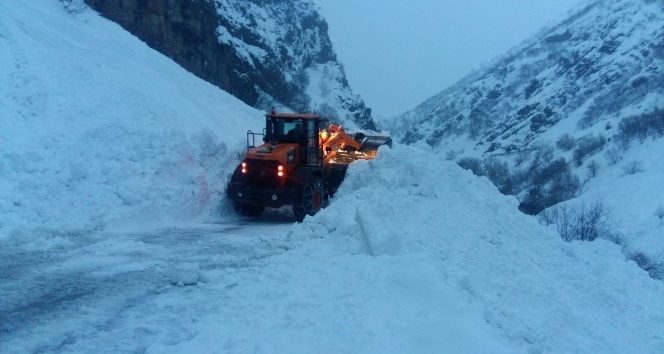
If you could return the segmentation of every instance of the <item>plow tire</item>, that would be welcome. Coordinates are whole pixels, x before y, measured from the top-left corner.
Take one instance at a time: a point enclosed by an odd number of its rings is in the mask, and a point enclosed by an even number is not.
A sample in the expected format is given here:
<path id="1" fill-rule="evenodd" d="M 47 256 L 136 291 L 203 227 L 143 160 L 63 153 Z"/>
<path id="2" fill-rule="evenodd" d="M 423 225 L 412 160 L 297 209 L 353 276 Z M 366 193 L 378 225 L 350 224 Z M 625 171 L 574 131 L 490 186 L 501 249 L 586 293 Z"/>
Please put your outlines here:
<path id="1" fill-rule="evenodd" d="M 318 175 L 312 175 L 305 184 L 296 189 L 295 202 L 293 206 L 293 211 L 295 218 L 298 222 L 302 222 L 306 215 L 313 215 L 320 210 L 327 199 L 327 195 L 325 185 L 323 179 Z"/>

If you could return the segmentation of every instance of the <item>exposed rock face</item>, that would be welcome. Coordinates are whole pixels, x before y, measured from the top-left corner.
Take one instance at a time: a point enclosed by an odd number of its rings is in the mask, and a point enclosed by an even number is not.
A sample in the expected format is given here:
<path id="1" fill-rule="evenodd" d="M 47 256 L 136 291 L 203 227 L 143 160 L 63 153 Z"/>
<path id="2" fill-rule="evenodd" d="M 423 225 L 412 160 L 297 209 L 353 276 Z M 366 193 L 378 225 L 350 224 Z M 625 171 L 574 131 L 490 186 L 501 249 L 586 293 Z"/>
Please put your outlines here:
<path id="1" fill-rule="evenodd" d="M 376 129 L 370 110 L 350 88 L 341 65 L 337 60 L 327 33 L 327 24 L 315 10 L 311 2 L 298 0 L 84 0 L 87 4 L 104 16 L 117 23 L 194 74 L 229 92 L 249 105 L 266 110 L 273 108 L 300 111 L 317 111 L 337 119 L 341 122 L 368 129 Z"/>

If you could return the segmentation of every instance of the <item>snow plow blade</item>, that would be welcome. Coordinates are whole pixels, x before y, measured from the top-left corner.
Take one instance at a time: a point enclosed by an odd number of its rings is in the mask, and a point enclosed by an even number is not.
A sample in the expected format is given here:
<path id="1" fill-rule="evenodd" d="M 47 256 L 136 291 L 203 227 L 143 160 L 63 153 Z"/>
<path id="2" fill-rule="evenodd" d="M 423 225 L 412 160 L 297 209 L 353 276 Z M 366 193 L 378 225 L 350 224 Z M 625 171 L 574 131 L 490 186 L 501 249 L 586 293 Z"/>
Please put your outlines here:
<path id="1" fill-rule="evenodd" d="M 347 139 L 353 139 L 352 143 L 347 144 L 342 148 L 337 150 L 330 161 L 332 164 L 339 165 L 347 165 L 358 160 L 369 160 L 374 159 L 380 146 L 386 145 L 390 147 L 392 146 L 392 140 L 390 136 L 368 135 L 359 132 L 351 135 L 346 135 Z"/>
<path id="2" fill-rule="evenodd" d="M 360 143 L 360 151 L 368 154 L 372 152 L 374 156 L 375 155 L 380 146 L 386 145 L 390 147 L 392 146 L 392 140 L 390 136 L 386 136 L 372 135 L 374 136 L 365 135 L 362 133 L 356 133 L 354 138 Z"/>

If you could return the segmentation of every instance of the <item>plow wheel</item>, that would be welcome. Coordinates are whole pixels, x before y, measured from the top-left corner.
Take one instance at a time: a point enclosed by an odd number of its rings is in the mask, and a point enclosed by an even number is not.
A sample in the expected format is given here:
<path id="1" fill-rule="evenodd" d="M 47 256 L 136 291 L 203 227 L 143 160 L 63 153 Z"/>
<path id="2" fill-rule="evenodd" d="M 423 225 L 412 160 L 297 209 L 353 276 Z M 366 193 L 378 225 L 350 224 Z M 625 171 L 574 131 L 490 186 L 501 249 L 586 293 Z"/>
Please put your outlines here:
<path id="1" fill-rule="evenodd" d="M 305 185 L 298 190 L 293 208 L 294 214 L 297 221 L 301 222 L 306 215 L 313 215 L 321 209 L 326 198 L 326 193 L 324 184 L 322 178 L 318 176 L 311 176 Z"/>

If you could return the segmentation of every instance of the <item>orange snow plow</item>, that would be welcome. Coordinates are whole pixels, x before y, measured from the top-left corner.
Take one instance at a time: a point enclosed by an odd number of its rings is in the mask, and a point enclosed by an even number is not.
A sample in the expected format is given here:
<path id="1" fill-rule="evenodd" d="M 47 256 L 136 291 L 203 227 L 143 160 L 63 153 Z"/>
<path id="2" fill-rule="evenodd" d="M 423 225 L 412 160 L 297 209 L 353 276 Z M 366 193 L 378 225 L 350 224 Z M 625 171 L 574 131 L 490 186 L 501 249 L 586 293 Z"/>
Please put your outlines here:
<path id="1" fill-rule="evenodd" d="M 284 206 L 292 206 L 296 220 L 301 221 L 307 215 L 312 215 L 325 206 L 343 180 L 349 163 L 361 159 L 374 159 L 380 146 L 386 145 L 391 146 L 392 142 L 390 136 L 368 135 L 362 133 L 348 134 L 341 125 L 329 124 L 328 120 L 316 114 L 286 114 L 273 112 L 266 115 L 266 125 L 263 133 L 247 132 L 247 151 L 243 160 L 236 168 L 227 187 L 227 195 L 233 202 L 236 210 L 242 215 L 256 217 L 262 214 L 266 207 L 278 208 Z M 262 140 L 262 144 L 256 146 L 256 139 Z"/>

